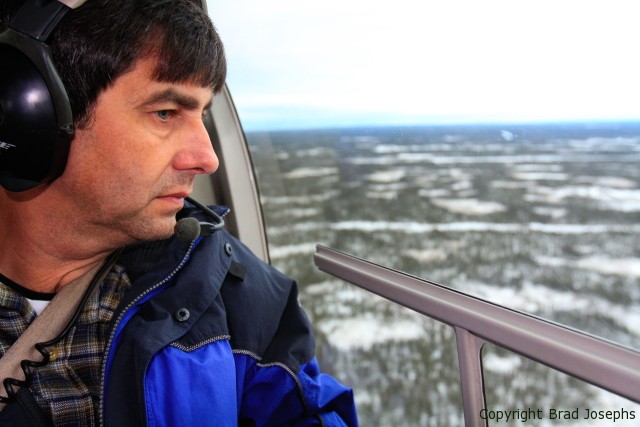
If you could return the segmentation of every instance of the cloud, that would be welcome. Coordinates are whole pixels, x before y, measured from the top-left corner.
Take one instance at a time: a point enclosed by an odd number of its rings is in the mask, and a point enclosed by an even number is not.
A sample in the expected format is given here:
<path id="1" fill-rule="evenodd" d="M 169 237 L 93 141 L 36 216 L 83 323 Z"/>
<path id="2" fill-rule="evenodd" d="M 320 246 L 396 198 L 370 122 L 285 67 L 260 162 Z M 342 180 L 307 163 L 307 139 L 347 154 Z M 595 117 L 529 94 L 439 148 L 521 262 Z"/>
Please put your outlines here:
<path id="1" fill-rule="evenodd" d="M 266 2 L 251 0 L 226 1 L 208 0 L 209 11 L 225 42 L 229 58 L 229 83 L 237 106 L 251 123 L 257 116 L 272 122 L 298 116 L 297 120 L 345 121 L 350 116 L 353 120 L 423 122 L 451 118 L 455 120 L 504 121 L 597 118 L 640 118 L 640 111 L 634 103 L 640 95 L 640 85 L 635 81 L 640 73 L 640 57 L 633 54 L 640 29 L 633 20 L 635 3 L 631 1 L 558 1 L 516 2 L 509 0 L 394 1 L 332 0 L 316 3 L 285 0 Z"/>

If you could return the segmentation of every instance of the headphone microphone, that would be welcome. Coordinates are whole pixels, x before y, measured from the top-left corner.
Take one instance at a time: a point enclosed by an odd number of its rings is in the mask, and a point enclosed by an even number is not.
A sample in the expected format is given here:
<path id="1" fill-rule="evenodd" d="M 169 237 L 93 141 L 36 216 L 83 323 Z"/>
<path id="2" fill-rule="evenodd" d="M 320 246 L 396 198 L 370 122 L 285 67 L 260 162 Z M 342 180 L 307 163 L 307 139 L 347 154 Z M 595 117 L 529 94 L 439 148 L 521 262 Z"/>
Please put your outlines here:
<path id="1" fill-rule="evenodd" d="M 209 218 L 213 219 L 214 223 L 199 221 L 193 217 L 188 217 L 180 219 L 176 224 L 174 228 L 174 235 L 179 239 L 183 241 L 190 242 L 200 236 L 208 236 L 223 228 L 225 223 L 222 217 L 206 206 L 187 196 L 186 200 L 193 204 L 204 212 Z"/>
<path id="2" fill-rule="evenodd" d="M 187 217 L 179 220 L 176 224 L 174 228 L 174 235 L 179 239 L 186 242 L 190 242 L 199 236 L 200 236 L 201 229 L 200 222 L 195 218 L 191 217 Z"/>
<path id="3" fill-rule="evenodd" d="M 81 5 L 83 0 L 65 0 L 55 1 L 27 0 L 0 34 L 0 83 L 0 186 L 12 192 L 25 191 L 43 183 L 51 182 L 64 172 L 74 131 L 72 111 L 66 90 L 52 60 L 50 49 L 46 42 L 52 32 L 68 11 Z"/>

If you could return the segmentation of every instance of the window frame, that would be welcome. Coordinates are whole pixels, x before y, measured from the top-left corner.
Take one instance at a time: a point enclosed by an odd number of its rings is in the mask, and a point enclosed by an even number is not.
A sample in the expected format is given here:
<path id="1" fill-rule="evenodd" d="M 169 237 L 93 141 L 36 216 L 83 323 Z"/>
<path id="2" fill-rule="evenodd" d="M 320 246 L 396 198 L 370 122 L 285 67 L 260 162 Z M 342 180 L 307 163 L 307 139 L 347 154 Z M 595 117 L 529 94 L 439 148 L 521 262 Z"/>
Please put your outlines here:
<path id="1" fill-rule="evenodd" d="M 268 246 L 266 232 L 257 184 L 247 142 L 238 115 L 226 84 L 222 91 L 215 95 L 212 106 L 205 116 L 205 125 L 220 163 L 219 169 L 213 175 L 200 175 L 196 180 L 192 197 L 205 204 L 217 204 L 229 207 L 231 211 L 225 217 L 226 229 L 245 244 L 263 261 L 269 262 Z"/>

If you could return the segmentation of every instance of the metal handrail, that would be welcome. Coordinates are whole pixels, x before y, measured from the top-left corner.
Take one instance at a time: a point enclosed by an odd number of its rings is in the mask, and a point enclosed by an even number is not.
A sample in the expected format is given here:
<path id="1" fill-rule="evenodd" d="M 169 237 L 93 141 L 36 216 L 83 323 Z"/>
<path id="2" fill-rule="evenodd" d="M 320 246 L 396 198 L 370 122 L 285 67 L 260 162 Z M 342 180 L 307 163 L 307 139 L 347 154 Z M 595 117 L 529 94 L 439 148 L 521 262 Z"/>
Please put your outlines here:
<path id="1" fill-rule="evenodd" d="M 587 334 L 529 315 L 487 302 L 452 289 L 389 269 L 335 250 L 318 245 L 314 259 L 316 265 L 319 269 L 455 328 L 457 341 L 464 413 L 466 426 L 486 426 L 486 421 L 479 415 L 485 404 L 480 351 L 485 342 L 489 342 L 631 400 L 640 403 L 640 353 Z"/>

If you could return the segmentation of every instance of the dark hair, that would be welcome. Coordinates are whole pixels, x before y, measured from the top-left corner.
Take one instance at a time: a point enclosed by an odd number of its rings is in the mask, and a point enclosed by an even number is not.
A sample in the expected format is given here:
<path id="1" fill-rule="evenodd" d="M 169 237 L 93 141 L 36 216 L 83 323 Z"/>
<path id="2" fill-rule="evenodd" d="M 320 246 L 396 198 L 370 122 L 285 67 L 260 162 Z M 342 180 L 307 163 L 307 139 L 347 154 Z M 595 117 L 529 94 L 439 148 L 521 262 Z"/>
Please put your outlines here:
<path id="1" fill-rule="evenodd" d="M 222 43 L 211 21 L 202 8 L 199 0 L 88 0 L 86 4 L 68 13 L 54 31 L 47 42 L 51 47 L 53 59 L 69 96 L 76 126 L 81 127 L 90 120 L 93 107 L 100 93 L 107 88 L 120 76 L 131 69 L 138 59 L 152 55 L 156 55 L 159 61 L 154 75 L 159 81 L 178 82 L 188 82 L 211 87 L 215 93 L 223 87 L 226 75 L 226 62 Z M 2 0 L 3 6 L 0 16 L 2 27 L 6 25 L 8 16 L 16 11 L 15 2 Z"/>

